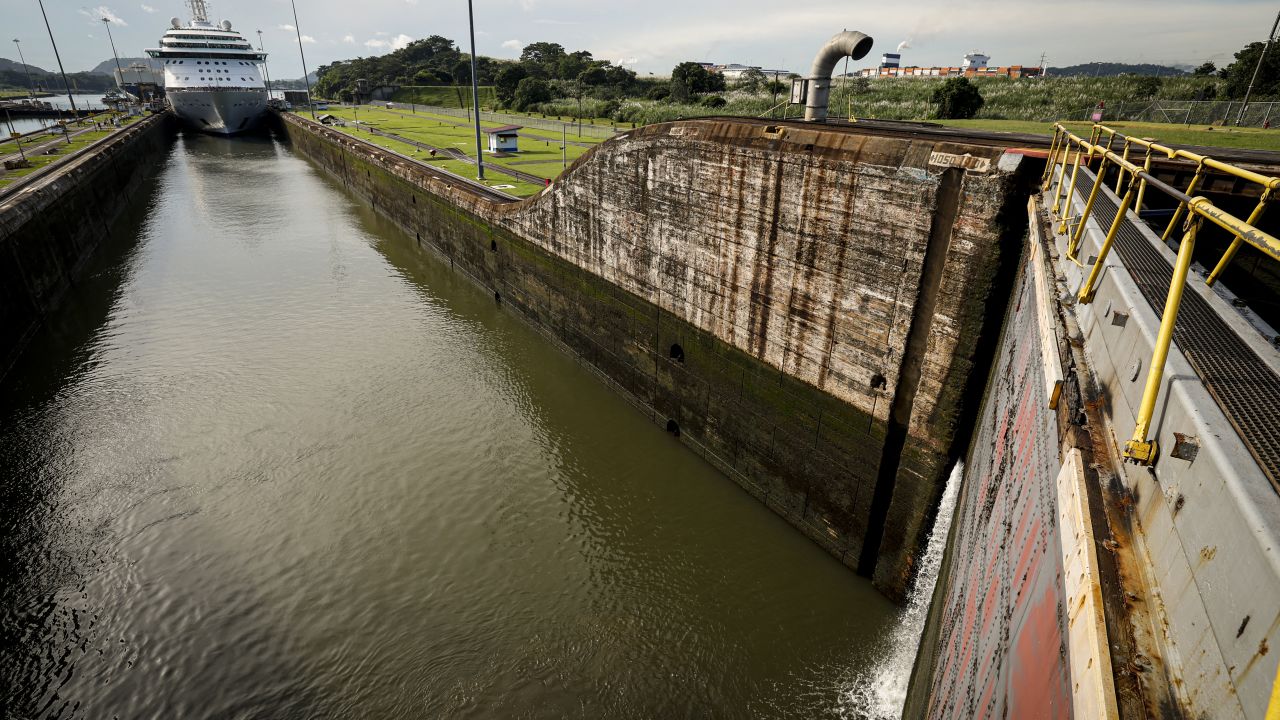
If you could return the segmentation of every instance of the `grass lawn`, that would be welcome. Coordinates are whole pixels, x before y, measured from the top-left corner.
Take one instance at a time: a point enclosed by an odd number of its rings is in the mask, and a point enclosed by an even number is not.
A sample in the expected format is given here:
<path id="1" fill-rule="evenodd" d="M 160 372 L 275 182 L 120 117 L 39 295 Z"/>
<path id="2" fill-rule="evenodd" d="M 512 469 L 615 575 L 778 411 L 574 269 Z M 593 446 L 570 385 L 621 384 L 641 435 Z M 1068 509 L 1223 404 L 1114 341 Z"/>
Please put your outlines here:
<path id="1" fill-rule="evenodd" d="M 1164 144 L 1175 146 L 1193 145 L 1280 151 L 1280 130 L 1264 130 L 1257 128 L 1212 127 L 1194 125 L 1190 127 L 1175 124 L 1132 122 L 1116 122 L 1103 124 L 1124 134 L 1139 137 L 1156 139 Z M 933 120 L 929 121 L 951 126 L 993 131 L 1027 133 L 1052 135 L 1054 124 L 1034 121 L 977 119 L 973 120 Z M 1092 124 L 1085 122 L 1062 123 L 1075 134 L 1087 138 Z"/>
<path id="2" fill-rule="evenodd" d="M 365 106 L 359 109 L 360 124 L 439 148 L 454 148 L 470 155 L 474 154 L 474 131 L 471 125 L 457 125 L 457 118 L 434 116 L 423 113 L 411 115 Z M 520 141 L 521 150 L 510 157 L 494 158 L 486 152 L 485 165 L 498 165 L 553 180 L 561 172 L 561 149 L 557 141 L 523 136 Z M 513 194 L 532 194 L 542 188 L 528 183 L 521 183 L 508 176 L 497 175 L 494 184 L 514 184 L 523 191 L 506 190 Z M 404 143 L 396 143 L 395 150 L 419 159 L 429 158 L 425 151 Z M 350 125 L 339 129 L 378 144 L 387 139 L 359 131 Z M 567 163 L 571 163 L 590 149 L 570 144 L 566 149 Z M 330 108 L 329 113 L 346 120 L 353 120 L 356 114 L 353 108 Z M 474 177 L 475 170 L 473 166 L 449 160 L 465 168 L 461 171 L 449 169 L 467 177 Z M 497 123 L 482 122 L 482 126 L 497 127 Z M 435 165 L 444 162 L 438 159 L 429 161 Z"/>
<path id="3" fill-rule="evenodd" d="M 424 163 L 472 180 L 476 180 L 476 167 L 472 164 L 441 156 L 432 159 L 426 151 L 407 143 L 357 130 L 351 124 L 343 127 L 332 127 L 337 131 L 346 133 L 362 140 L 413 158 Z M 509 194 L 519 197 L 525 197 L 535 194 L 543 189 L 543 185 L 524 182 L 507 176 L 490 172 L 483 182 L 487 186 L 497 188 Z M 443 144 L 429 143 L 443 148 Z M 415 137 L 414 139 L 424 142 L 429 142 Z M 395 132 L 389 128 L 383 128 L 390 132 Z"/>
<path id="4" fill-rule="evenodd" d="M 90 131 L 72 137 L 70 146 L 60 136 L 56 145 L 57 152 L 51 155 L 27 152 L 27 158 L 31 166 L 7 171 L 0 168 L 0 188 L 4 188 L 16 181 L 65 158 L 69 155 L 82 149 L 112 134 L 115 129 Z M 36 144 L 42 144 L 56 137 L 48 134 L 36 140 L 23 140 L 23 148 L 27 149 Z M 10 143 L 0 145 L 3 154 L 17 153 L 17 147 Z M 134 118 L 122 117 L 123 127 L 134 121 Z M 70 131 L 74 132 L 79 127 L 73 124 Z"/>
<path id="5" fill-rule="evenodd" d="M 31 93 L 25 89 L 0 89 L 0 99 L 19 99 L 28 97 Z M 37 98 L 53 96 L 53 93 L 38 91 L 34 94 Z"/>

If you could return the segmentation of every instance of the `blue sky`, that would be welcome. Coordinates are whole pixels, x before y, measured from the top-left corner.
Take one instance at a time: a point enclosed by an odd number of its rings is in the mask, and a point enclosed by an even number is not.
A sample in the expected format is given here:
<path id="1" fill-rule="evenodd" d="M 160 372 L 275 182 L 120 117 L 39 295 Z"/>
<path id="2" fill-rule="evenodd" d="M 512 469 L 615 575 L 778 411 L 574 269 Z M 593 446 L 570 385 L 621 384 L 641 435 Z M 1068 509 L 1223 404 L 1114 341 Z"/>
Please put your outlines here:
<path id="1" fill-rule="evenodd" d="M 1080 0 L 1066 4 L 1029 0 L 983 3 L 919 0 L 908 3 L 828 2 L 781 3 L 776 0 L 651 0 L 625 3 L 608 0 L 475 0 L 478 52 L 495 57 L 517 57 L 523 44 L 543 40 L 593 52 L 597 58 L 624 62 L 640 73 L 666 74 L 679 61 L 690 59 L 780 67 L 804 73 L 820 44 L 844 28 L 862 30 L 877 40 L 871 56 L 857 65 L 868 65 L 906 40 L 903 63 L 956 65 L 965 52 L 977 49 L 992 55 L 992 64 L 1037 64 L 1043 52 L 1051 66 L 1099 60 L 1169 64 L 1214 61 L 1221 65 L 1245 42 L 1264 39 L 1280 6 L 1275 0 L 1136 0 L 1103 2 Z M 466 49 L 466 2 L 458 0 L 296 0 L 309 68 L 338 59 L 384 53 L 409 40 L 437 33 L 452 38 Z M 182 0 L 109 0 L 104 4 L 79 4 L 73 0 L 44 0 L 67 71 L 86 69 L 111 56 L 100 16 L 116 18 L 112 32 L 121 55 L 141 55 L 144 47 L 155 47 L 171 16 L 188 17 Z M 289 0 L 209 0 L 211 15 L 253 35 L 261 28 L 275 77 L 302 76 Z M 0 56 L 18 59 L 10 40 L 19 37 L 28 63 L 50 69 L 56 67 L 36 0 L 0 0 L 0 22 L 7 43 Z M 1104 17 L 1114 22 L 1100 29 L 1092 19 Z M 1063 7 L 1073 8 L 1078 19 L 1064 17 Z"/>

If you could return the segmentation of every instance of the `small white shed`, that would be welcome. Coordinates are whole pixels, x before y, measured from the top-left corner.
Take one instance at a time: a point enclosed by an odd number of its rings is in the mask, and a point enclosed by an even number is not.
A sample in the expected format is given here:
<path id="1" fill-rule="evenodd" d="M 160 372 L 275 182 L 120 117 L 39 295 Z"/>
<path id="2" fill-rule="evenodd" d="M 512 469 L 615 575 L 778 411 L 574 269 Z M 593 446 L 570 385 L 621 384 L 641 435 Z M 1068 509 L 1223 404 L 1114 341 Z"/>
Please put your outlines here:
<path id="1" fill-rule="evenodd" d="M 522 126 L 509 125 L 493 128 L 482 128 L 483 132 L 487 134 L 489 138 L 488 144 L 490 152 L 518 152 L 518 132 Z"/>

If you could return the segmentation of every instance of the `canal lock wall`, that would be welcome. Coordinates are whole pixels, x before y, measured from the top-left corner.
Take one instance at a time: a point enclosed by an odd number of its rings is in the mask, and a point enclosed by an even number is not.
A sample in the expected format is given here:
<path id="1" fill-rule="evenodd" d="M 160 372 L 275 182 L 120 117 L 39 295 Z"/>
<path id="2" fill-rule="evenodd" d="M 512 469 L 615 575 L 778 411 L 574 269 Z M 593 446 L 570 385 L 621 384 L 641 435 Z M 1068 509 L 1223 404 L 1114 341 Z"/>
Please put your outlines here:
<path id="1" fill-rule="evenodd" d="M 980 341 L 1001 319 L 989 309 L 1008 294 L 997 287 L 1016 256 L 1025 221 L 1018 157 L 997 148 L 747 120 L 696 120 L 645 127 L 619 136 L 584 156 L 543 193 L 520 202 L 502 202 L 432 168 L 287 113 L 279 121 L 292 146 L 414 237 L 593 368 L 634 404 L 846 565 L 870 576 L 889 597 L 902 599 L 952 461 L 968 442 L 967 417 L 975 413 L 993 343 Z"/>
<path id="2" fill-rule="evenodd" d="M 136 200 L 141 185 L 158 168 L 157 158 L 171 148 L 175 121 L 167 112 L 144 118 L 131 127 L 86 150 L 61 167 L 0 197 L 0 349 L 0 378 L 8 370 L 32 336 L 76 282 L 100 245 L 111 238 L 113 222 Z"/>

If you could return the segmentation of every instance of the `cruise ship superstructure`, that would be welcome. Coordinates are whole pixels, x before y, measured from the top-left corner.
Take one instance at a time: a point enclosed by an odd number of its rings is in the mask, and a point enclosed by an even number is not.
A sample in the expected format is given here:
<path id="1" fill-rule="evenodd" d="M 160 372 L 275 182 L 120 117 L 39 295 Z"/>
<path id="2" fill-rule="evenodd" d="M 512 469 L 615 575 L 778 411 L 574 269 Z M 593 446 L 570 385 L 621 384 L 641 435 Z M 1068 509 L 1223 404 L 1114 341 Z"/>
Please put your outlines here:
<path id="1" fill-rule="evenodd" d="M 161 47 L 146 50 L 148 55 L 163 62 L 166 94 L 173 111 L 188 124 L 203 131 L 221 134 L 233 134 L 251 129 L 264 116 L 268 99 L 261 63 L 265 62 L 266 54 L 257 50 L 225 20 L 216 26 L 208 20 L 205 0 L 187 0 L 192 20 L 184 27 L 178 18 L 171 19 L 171 27 L 160 40 Z"/>

